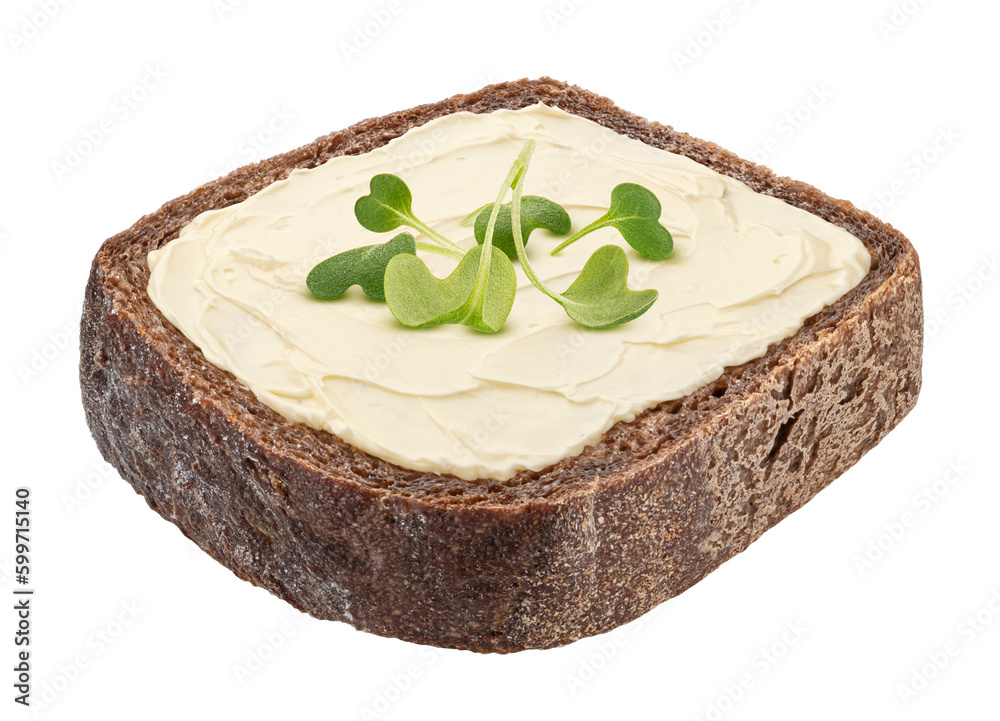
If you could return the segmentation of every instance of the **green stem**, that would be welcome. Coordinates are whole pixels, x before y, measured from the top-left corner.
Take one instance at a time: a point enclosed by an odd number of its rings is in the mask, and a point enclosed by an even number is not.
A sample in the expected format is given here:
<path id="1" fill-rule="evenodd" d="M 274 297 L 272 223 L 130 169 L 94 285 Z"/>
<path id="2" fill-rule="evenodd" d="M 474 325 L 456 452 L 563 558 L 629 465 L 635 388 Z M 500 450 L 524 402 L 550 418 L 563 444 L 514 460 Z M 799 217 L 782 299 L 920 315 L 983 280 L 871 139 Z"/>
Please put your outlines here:
<path id="1" fill-rule="evenodd" d="M 536 144 L 534 140 L 529 139 L 525 141 L 521 151 L 512 166 L 501 187 L 490 214 L 483 243 L 473 294 L 472 308 L 479 307 L 481 298 L 486 291 L 489 275 L 491 254 L 493 246 L 493 237 L 495 226 L 504 198 L 514 183 L 518 188 L 523 182 L 524 172 Z"/>
<path id="2" fill-rule="evenodd" d="M 594 231 L 611 223 L 607 218 L 607 213 L 575 233 L 549 253 L 553 256 L 589 233 Z"/>
<path id="3" fill-rule="evenodd" d="M 417 249 L 436 254 L 456 259 L 460 259 L 465 256 L 465 252 L 460 250 L 455 250 L 437 245 L 421 242 L 417 242 L 416 245 Z"/>
<path id="4" fill-rule="evenodd" d="M 475 225 L 475 222 L 481 212 L 486 208 L 491 206 L 491 204 L 485 204 L 468 215 L 458 224 L 463 227 L 470 227 Z"/>
<path id="5" fill-rule="evenodd" d="M 521 200 L 523 185 L 524 173 L 518 179 L 514 187 L 511 203 L 511 215 L 512 231 L 517 255 L 521 266 L 529 280 L 542 292 L 560 304 L 564 304 L 568 301 L 561 295 L 552 290 L 536 275 L 529 262 L 526 254 L 520 220 Z"/>
<path id="6" fill-rule="evenodd" d="M 422 233 L 429 239 L 444 247 L 460 253 L 464 255 L 465 251 L 462 247 L 438 233 L 428 226 L 413 216 L 407 218 L 407 222 L 411 225 L 412 228 Z"/>

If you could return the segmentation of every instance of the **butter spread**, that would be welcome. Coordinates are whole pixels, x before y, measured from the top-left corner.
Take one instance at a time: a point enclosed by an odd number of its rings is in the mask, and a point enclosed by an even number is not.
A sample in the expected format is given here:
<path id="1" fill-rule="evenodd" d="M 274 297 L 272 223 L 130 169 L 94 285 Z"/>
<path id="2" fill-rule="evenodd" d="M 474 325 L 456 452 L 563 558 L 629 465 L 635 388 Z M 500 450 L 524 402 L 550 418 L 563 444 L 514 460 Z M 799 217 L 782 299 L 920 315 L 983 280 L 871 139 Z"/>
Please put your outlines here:
<path id="1" fill-rule="evenodd" d="M 334 158 L 313 169 L 295 171 L 239 204 L 201 214 L 183 228 L 177 239 L 149 255 L 151 300 L 214 364 L 231 372 L 266 404 L 289 419 L 332 432 L 358 448 L 409 469 L 454 474 L 464 479 L 506 479 L 523 469 L 539 470 L 594 443 L 611 427 L 660 402 L 682 396 L 719 377 L 725 367 L 761 356 L 770 344 L 796 333 L 804 320 L 854 287 L 869 269 L 870 256 L 860 241 L 843 229 L 685 158 L 615 133 L 591 121 L 542 104 L 515 111 L 449 114 L 411 130 L 372 152 Z M 550 197 L 568 210 L 576 231 L 605 212 L 614 185 L 632 181 L 653 190 L 663 205 L 661 221 L 673 234 L 676 249 L 668 260 L 648 261 L 629 248 L 614 228 L 601 228 L 554 257 L 548 253 L 559 241 L 545 230 L 534 231 L 526 248 L 538 275 L 559 292 L 568 287 L 594 249 L 613 242 L 627 250 L 631 288 L 658 288 L 658 301 L 641 318 L 608 330 L 589 330 L 572 322 L 560 306 L 534 288 L 521 272 L 514 307 L 502 331 L 491 336 L 456 324 L 411 331 L 400 326 L 384 304 L 368 300 L 357 286 L 335 301 L 316 300 L 305 287 L 305 276 L 317 262 L 342 251 L 387 240 L 399 231 L 377 235 L 362 228 L 353 215 L 354 204 L 376 173 L 396 173 L 411 187 L 415 215 L 465 248 L 473 245 L 472 230 L 458 224 L 466 214 L 494 199 L 499 185 L 527 137 L 538 143 L 525 179 L 524 193 Z M 420 252 L 435 275 L 447 276 L 456 261 Z"/>

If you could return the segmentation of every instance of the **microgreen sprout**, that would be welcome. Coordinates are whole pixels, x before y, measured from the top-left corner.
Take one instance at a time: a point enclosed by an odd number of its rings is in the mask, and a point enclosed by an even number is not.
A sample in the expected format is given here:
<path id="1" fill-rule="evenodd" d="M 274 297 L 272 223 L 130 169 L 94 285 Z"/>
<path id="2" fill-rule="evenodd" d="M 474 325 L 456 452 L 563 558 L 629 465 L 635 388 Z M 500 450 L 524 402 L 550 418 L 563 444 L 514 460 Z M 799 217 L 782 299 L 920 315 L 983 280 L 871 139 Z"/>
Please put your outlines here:
<path id="1" fill-rule="evenodd" d="M 517 254 L 522 268 L 529 279 L 539 290 L 561 305 L 569 317 L 585 326 L 593 328 L 608 328 L 627 322 L 643 314 L 657 299 L 658 293 L 655 289 L 636 291 L 627 288 L 628 261 L 624 251 L 618 245 L 607 245 L 600 248 L 591 255 L 580 274 L 562 295 L 552 290 L 537 276 L 531 267 L 525 249 L 520 218 L 520 202 L 524 179 L 522 174 L 515 185 L 511 202 L 513 238 Z"/>
<path id="2" fill-rule="evenodd" d="M 434 246 L 422 243 L 418 244 L 419 249 L 460 258 L 465 252 L 459 245 L 441 235 L 418 219 L 412 211 L 412 194 L 405 182 L 400 178 L 392 174 L 383 173 L 373 176 L 370 182 L 370 194 L 357 199 L 355 206 L 355 216 L 363 227 L 374 232 L 387 232 L 405 225 L 421 233 L 438 245 Z"/>
<path id="3" fill-rule="evenodd" d="M 493 202 L 476 210 L 459 223 L 465 227 L 473 226 L 477 245 L 467 251 L 420 221 L 412 211 L 412 194 L 404 181 L 393 174 L 376 174 L 370 181 L 370 194 L 357 199 L 354 213 L 363 227 L 374 232 L 387 232 L 404 225 L 422 234 L 431 242 L 417 242 L 410 233 L 402 232 L 386 243 L 347 250 L 316 265 L 307 277 L 307 286 L 318 298 L 335 299 L 356 283 L 372 299 L 385 301 L 393 315 L 406 327 L 421 328 L 445 324 L 463 324 L 488 334 L 501 330 L 512 308 L 516 296 L 517 276 L 512 260 L 518 260 L 528 279 L 544 294 L 561 305 L 569 317 L 588 328 L 611 328 L 636 318 L 647 311 L 659 296 L 655 289 L 635 290 L 628 288 L 628 257 L 619 245 L 603 245 L 590 256 L 579 275 L 562 294 L 547 286 L 532 268 L 525 247 L 531 233 L 540 227 L 555 235 L 566 235 L 572 230 L 569 215 L 561 205 L 540 196 L 523 195 L 524 179 L 536 141 L 526 140 Z M 621 183 L 612 190 L 609 211 L 556 246 L 552 255 L 601 227 L 615 227 L 630 246 L 647 258 L 663 259 L 672 253 L 672 235 L 658 222 L 662 207 L 654 194 L 638 184 Z M 422 250 L 458 259 L 455 269 L 445 278 L 436 277 L 416 252 Z"/>
<path id="4" fill-rule="evenodd" d="M 554 255 L 586 235 L 600 228 L 611 226 L 616 228 L 630 246 L 647 258 L 658 260 L 666 258 L 672 252 L 673 242 L 670 232 L 660 224 L 661 204 L 655 195 L 643 186 L 632 183 L 621 183 L 612 190 L 609 210 L 602 216 L 578 231 L 550 252 Z"/>
<path id="5" fill-rule="evenodd" d="M 333 299 L 339 297 L 352 285 L 358 284 L 367 296 L 378 301 L 385 301 L 384 282 L 386 267 L 394 255 L 405 254 L 416 256 L 416 244 L 412 235 L 404 232 L 399 234 L 386 243 L 355 248 L 338 254 L 316 265 L 309 273 L 306 281 L 308 289 L 316 296 L 323 299 Z"/>

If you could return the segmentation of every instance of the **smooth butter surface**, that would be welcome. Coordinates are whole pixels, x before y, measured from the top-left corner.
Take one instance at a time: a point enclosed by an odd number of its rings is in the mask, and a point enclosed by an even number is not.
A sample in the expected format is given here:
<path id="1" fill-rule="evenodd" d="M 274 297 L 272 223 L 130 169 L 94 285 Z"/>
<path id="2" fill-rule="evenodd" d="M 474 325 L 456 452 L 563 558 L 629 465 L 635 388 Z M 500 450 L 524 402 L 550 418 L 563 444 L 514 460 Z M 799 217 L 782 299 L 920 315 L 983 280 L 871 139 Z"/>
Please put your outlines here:
<path id="1" fill-rule="evenodd" d="M 616 134 L 588 120 L 542 105 L 484 115 L 458 113 L 434 120 L 367 154 L 334 158 L 316 169 L 296 171 L 237 205 L 199 215 L 167 246 L 150 254 L 149 293 L 155 304 L 213 363 L 232 372 L 266 404 L 290 419 L 331 431 L 355 446 L 406 468 L 454 474 L 462 478 L 508 478 L 521 469 L 541 469 L 596 442 L 609 427 L 663 401 L 679 397 L 720 376 L 724 367 L 761 356 L 769 344 L 795 333 L 804 320 L 854 287 L 869 269 L 870 257 L 862 243 L 844 230 L 682 157 Z M 523 192 L 549 197 L 567 208 L 576 230 L 603 214 L 615 184 L 635 181 L 654 191 L 664 206 L 660 221 L 674 234 L 675 252 L 665 261 L 647 261 L 626 245 L 614 228 L 600 229 L 553 258 L 549 252 L 559 241 L 544 230 L 533 233 L 526 248 L 539 275 L 559 291 L 568 287 L 594 249 L 615 242 L 629 253 L 631 288 L 657 288 L 661 296 L 643 317 L 617 328 L 595 332 L 577 325 L 519 273 L 519 287 L 511 315 L 501 333 L 486 335 L 460 325 L 408 331 L 398 324 L 384 304 L 368 300 L 356 286 L 337 301 L 322 301 L 310 296 L 303 281 L 313 265 L 337 252 L 386 240 L 405 229 L 377 235 L 362 228 L 353 215 L 353 205 L 376 173 L 393 172 L 410 184 L 415 215 L 465 248 L 473 245 L 472 231 L 458 223 L 468 213 L 491 200 L 526 138 L 538 141 Z M 443 257 L 420 253 L 439 278 L 450 272 L 456 262 Z"/>

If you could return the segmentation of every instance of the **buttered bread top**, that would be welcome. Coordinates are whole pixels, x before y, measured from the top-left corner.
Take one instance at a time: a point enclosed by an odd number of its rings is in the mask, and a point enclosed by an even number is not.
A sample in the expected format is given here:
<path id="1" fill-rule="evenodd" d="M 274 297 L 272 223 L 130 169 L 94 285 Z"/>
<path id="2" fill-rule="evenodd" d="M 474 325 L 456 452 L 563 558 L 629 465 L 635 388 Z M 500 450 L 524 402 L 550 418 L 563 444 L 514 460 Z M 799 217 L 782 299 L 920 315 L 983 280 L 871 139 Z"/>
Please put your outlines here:
<path id="1" fill-rule="evenodd" d="M 149 254 L 149 296 L 162 313 L 214 364 L 232 373 L 266 405 L 290 420 L 329 431 L 362 450 L 408 469 L 453 474 L 464 479 L 507 479 L 522 469 L 540 470 L 595 443 L 615 422 L 627 421 L 660 402 L 678 398 L 719 377 L 725 368 L 761 356 L 771 344 L 796 333 L 803 321 L 853 288 L 869 270 L 870 255 L 859 240 L 842 228 L 681 156 L 652 147 L 554 107 L 541 104 L 486 114 L 459 112 L 437 118 L 365 154 L 335 157 L 315 168 L 295 171 L 238 204 L 198 215 L 172 242 Z M 395 233 L 375 234 L 361 227 L 353 209 L 376 173 L 396 173 L 413 191 L 413 210 L 427 225 L 466 248 L 474 247 L 473 229 L 459 224 L 470 212 L 494 200 L 498 184 L 527 138 L 537 143 L 523 192 L 552 199 L 570 211 L 574 232 L 607 211 L 610 189 L 622 182 L 639 183 L 655 193 L 662 206 L 660 221 L 673 235 L 674 251 L 666 260 L 648 260 L 631 249 L 613 227 L 601 228 L 553 257 L 559 238 L 536 229 L 526 250 L 535 271 L 550 287 L 565 291 L 598 246 L 617 243 L 627 252 L 632 289 L 656 288 L 660 296 L 644 315 L 624 325 L 598 331 L 582 327 L 528 281 L 517 264 L 518 286 L 512 313 L 500 333 L 487 334 L 456 324 L 409 330 L 356 286 L 334 302 L 311 296 L 304 280 L 315 264 L 339 252 L 388 240 Z M 438 278 L 450 274 L 457 261 L 436 254 L 421 256 Z"/>

